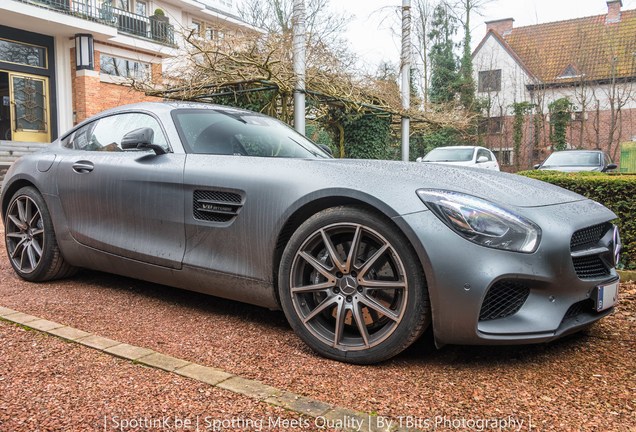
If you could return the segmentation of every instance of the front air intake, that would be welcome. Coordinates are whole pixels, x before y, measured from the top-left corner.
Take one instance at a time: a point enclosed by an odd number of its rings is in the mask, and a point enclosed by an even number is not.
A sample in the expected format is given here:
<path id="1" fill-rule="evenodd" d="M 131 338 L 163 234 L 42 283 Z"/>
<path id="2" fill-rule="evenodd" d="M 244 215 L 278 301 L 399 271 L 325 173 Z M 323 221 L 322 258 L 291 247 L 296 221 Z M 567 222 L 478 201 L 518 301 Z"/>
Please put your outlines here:
<path id="1" fill-rule="evenodd" d="M 479 320 L 484 321 L 492 320 L 507 317 L 517 312 L 525 302 L 529 295 L 529 289 L 524 283 L 517 281 L 503 280 L 495 283 L 489 290 L 483 302 L 480 313 Z"/>

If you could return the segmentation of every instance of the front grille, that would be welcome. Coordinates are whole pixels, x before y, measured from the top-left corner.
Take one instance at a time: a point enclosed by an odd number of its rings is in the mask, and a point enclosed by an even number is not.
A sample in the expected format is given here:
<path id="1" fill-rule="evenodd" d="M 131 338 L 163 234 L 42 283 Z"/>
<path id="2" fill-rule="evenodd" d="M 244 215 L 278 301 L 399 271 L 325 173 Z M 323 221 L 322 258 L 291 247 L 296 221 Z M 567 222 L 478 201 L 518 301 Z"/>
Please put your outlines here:
<path id="1" fill-rule="evenodd" d="M 587 299 L 573 304 L 567 311 L 562 321 L 563 322 L 567 320 L 575 318 L 579 315 L 583 313 L 594 312 L 594 303 L 592 299 Z"/>
<path id="2" fill-rule="evenodd" d="M 613 229 L 613 225 L 609 222 L 592 226 L 577 231 L 572 235 L 570 243 L 571 251 L 573 254 L 572 260 L 575 272 L 580 279 L 595 279 L 607 277 L 612 273 L 606 255 L 612 252 L 608 250 L 611 245 L 607 238 L 609 232 Z M 598 253 L 599 249 L 606 251 Z"/>
<path id="3" fill-rule="evenodd" d="M 479 320 L 485 321 L 507 317 L 517 312 L 525 302 L 529 295 L 529 288 L 523 283 L 516 281 L 507 281 L 503 280 L 496 283 L 490 288 L 483 302 L 480 313 Z"/>
<path id="4" fill-rule="evenodd" d="M 572 250 L 579 248 L 590 247 L 596 245 L 610 228 L 613 226 L 609 223 L 605 223 L 586 228 L 575 232 L 572 236 L 570 246 Z"/>
<path id="5" fill-rule="evenodd" d="M 193 214 L 195 219 L 211 222 L 229 222 L 237 216 L 243 204 L 241 195 L 231 192 L 195 190 L 193 198 Z"/>
<path id="6" fill-rule="evenodd" d="M 610 271 L 600 257 L 596 255 L 591 256 L 573 257 L 573 262 L 576 273 L 579 278 L 583 279 L 602 278 L 610 275 Z"/>

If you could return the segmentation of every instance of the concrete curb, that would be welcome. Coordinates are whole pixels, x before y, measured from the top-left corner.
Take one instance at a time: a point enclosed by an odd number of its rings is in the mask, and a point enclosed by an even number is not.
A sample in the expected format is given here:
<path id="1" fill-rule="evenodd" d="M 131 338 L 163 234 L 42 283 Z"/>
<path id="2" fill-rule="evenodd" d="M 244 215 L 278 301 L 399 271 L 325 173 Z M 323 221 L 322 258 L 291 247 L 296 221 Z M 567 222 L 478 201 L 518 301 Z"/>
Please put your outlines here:
<path id="1" fill-rule="evenodd" d="M 208 367 L 156 352 L 150 349 L 127 344 L 61 324 L 0 306 L 0 320 L 16 324 L 54 336 L 139 364 L 158 369 L 202 382 L 261 402 L 280 407 L 298 414 L 316 419 L 317 424 L 330 424 L 330 429 L 355 430 L 374 432 L 383 432 L 406 431 L 407 429 L 397 427 L 395 420 L 391 423 L 385 421 L 389 418 L 354 411 L 270 386 L 258 381 L 241 377 L 216 368 Z"/>
<path id="2" fill-rule="evenodd" d="M 636 271 L 632 270 L 619 270 L 618 273 L 620 277 L 622 282 L 636 281 Z"/>

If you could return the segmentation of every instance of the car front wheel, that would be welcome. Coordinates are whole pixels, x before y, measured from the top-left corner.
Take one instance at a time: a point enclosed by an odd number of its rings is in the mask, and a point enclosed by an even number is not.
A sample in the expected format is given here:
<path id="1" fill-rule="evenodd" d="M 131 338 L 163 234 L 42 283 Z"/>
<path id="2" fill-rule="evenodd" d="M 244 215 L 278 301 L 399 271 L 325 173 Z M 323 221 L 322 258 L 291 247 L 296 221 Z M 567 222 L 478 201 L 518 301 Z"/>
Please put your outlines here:
<path id="1" fill-rule="evenodd" d="M 426 283 L 420 263 L 406 238 L 390 221 L 362 208 L 352 207 L 336 207 L 317 213 L 300 226 L 292 236 L 282 256 L 279 274 L 279 293 L 282 307 L 293 329 L 313 350 L 326 357 L 351 363 L 364 364 L 374 363 L 393 357 L 408 347 L 423 333 L 430 321 L 430 310 Z"/>

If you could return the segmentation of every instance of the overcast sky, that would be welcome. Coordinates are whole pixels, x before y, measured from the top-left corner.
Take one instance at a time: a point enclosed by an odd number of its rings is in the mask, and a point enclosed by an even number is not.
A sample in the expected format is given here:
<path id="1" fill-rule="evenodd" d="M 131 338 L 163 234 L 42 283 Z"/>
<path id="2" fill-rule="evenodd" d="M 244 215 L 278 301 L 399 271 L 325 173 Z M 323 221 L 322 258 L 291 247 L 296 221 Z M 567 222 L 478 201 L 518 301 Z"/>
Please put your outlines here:
<path id="1" fill-rule="evenodd" d="M 351 45 L 351 49 L 361 58 L 360 64 L 369 71 L 374 71 L 380 61 L 385 58 L 395 64 L 399 63 L 400 41 L 400 26 L 399 19 L 402 0 L 348 0 L 344 1 L 332 0 L 331 4 L 334 9 L 354 15 L 346 35 Z M 472 27 L 473 49 L 485 34 L 485 21 L 495 20 L 510 17 L 515 19 L 515 27 L 587 16 L 605 14 L 607 9 L 606 0 L 495 0 L 483 9 L 482 16 L 475 16 L 471 18 L 474 24 Z M 636 9 L 636 0 L 623 0 L 623 9 Z"/>

